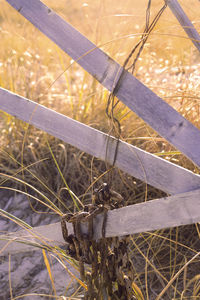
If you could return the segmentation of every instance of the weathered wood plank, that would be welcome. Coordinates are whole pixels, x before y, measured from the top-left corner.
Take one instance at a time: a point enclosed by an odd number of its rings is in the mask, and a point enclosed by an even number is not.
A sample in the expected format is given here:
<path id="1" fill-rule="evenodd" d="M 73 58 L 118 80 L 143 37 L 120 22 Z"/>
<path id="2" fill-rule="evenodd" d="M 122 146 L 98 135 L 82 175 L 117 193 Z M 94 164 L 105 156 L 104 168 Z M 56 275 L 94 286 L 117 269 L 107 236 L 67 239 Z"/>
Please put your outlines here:
<path id="1" fill-rule="evenodd" d="M 103 160 L 106 160 L 112 164 L 116 145 L 116 139 L 106 134 L 74 120 L 36 103 L 13 93 L 2 88 L 0 88 L 0 109 L 24 121 L 29 123 L 46 132 L 76 147 L 85 152 Z M 159 158 L 127 143 L 119 141 L 118 152 L 115 165 L 127 173 L 137 178 L 170 194 L 174 194 L 186 192 L 199 188 L 200 188 L 200 176 L 193 173 L 183 168 L 173 164 L 163 159 Z M 108 150 L 107 147 L 107 143 L 109 137 Z"/>
<path id="2" fill-rule="evenodd" d="M 200 189 L 198 190 L 169 197 L 150 201 L 143 203 L 132 205 L 111 211 L 108 211 L 106 230 L 106 237 L 122 236 L 132 234 L 161 229 L 200 222 Z M 0 249 L 4 248 L 4 250 L 0 252 L 0 255 L 5 255 L 9 253 L 27 251 L 32 250 L 31 246 L 19 243 L 15 243 L 17 239 L 22 240 L 26 239 L 34 243 L 44 244 L 44 241 L 53 246 L 63 245 L 64 241 L 62 237 L 60 223 L 52 224 L 34 228 L 32 231 L 34 235 L 24 230 L 8 235 L 0 236 Z M 98 239 L 102 237 L 102 229 L 103 215 L 98 215 L 94 220 L 94 239 Z M 87 233 L 88 225 L 83 223 L 82 228 L 83 233 Z M 73 232 L 71 224 L 67 224 L 69 234 Z M 14 241 L 6 247 L 8 242 L 4 239 L 8 238 Z M 36 238 L 35 235 L 44 236 L 40 239 Z"/>
<path id="3" fill-rule="evenodd" d="M 37 227 L 27 230 L 23 229 L 16 232 L 5 234 L 0 234 L 0 256 L 5 255 L 9 253 L 18 253 L 28 251 L 36 250 L 41 249 L 38 247 L 42 245 L 47 246 L 61 246 L 65 244 L 62 236 L 61 227 L 60 223 L 55 223 L 53 224 L 45 225 Z M 67 224 L 69 234 L 73 233 L 73 229 L 71 224 Z M 28 246 L 27 242 L 33 244 Z"/>
<path id="4" fill-rule="evenodd" d="M 165 0 L 166 3 L 169 7 L 177 19 L 192 42 L 199 51 L 200 51 L 200 36 L 192 23 L 189 19 L 186 14 L 177 0 Z M 200 6 L 199 9 L 200 11 Z"/>
<path id="5" fill-rule="evenodd" d="M 106 237 L 118 236 L 122 236 L 131 233 L 131 234 L 167 228 L 170 228 L 183 225 L 194 224 L 200 221 L 200 190 L 196 190 L 191 192 L 185 193 L 150 201 L 144 203 L 132 205 L 111 211 L 108 213 L 108 217 L 106 231 Z M 95 237 L 100 239 L 101 235 L 101 226 L 99 229 L 97 225 L 95 232 Z"/>
<path id="6" fill-rule="evenodd" d="M 121 66 L 101 50 L 92 43 L 75 29 L 61 18 L 53 11 L 38 0 L 5 0 L 9 3 L 41 31 L 59 46 L 63 50 L 67 53 L 83 67 L 87 71 L 109 90 L 113 90 L 113 86 L 117 81 L 116 79 L 122 71 Z M 121 83 L 116 95 L 123 102 L 162 136 L 200 167 L 200 131 L 164 101 L 129 73 L 125 71 L 121 79 Z"/>

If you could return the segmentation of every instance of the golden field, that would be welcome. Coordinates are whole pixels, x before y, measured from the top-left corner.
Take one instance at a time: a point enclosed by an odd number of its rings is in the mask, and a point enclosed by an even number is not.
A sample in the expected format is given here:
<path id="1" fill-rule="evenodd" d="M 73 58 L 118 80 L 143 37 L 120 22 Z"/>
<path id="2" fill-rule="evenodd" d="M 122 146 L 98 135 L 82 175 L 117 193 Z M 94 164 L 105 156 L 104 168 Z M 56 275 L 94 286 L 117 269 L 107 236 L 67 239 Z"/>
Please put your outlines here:
<path id="1" fill-rule="evenodd" d="M 105 111 L 109 94 L 103 87 L 68 56 L 4 1 L 0 0 L 0 31 L 1 37 L 0 60 L 0 86 L 105 132 L 109 132 L 111 126 L 107 118 Z M 54 192 L 59 194 L 64 185 L 61 174 L 62 173 L 72 191 L 80 198 L 87 190 L 88 186 L 106 170 L 105 164 L 68 145 L 49 136 L 0 111 L 0 126 L 2 133 L 0 144 L 1 148 L 0 171 L 33 184 L 38 189 L 43 191 L 51 199 L 51 193 L 44 188 L 44 183 Z M 134 74 L 142 82 L 200 129 L 200 55 L 171 12 L 167 7 L 150 36 L 138 60 Z M 199 257 L 190 264 L 186 263 L 199 251 L 199 224 L 193 225 L 134 236 L 130 248 L 135 266 L 135 283 L 145 299 L 154 299 L 166 288 L 163 298 L 157 299 L 198 299 L 200 295 Z M 144 29 L 147 1 L 143 0 L 113 0 L 63 1 L 45 0 L 44 3 L 53 9 L 68 22 L 122 65 L 134 46 L 139 40 Z M 126 107 L 121 102 L 115 113 L 121 124 L 121 139 L 199 174 L 198 168 Z M 147 200 L 161 197 L 163 193 L 125 174 L 116 169 L 113 178 L 113 187 L 125 197 L 128 204 L 138 203 Z M 200 3 L 196 0 L 181 0 L 180 3 L 199 33 L 200 31 Z M 151 19 L 161 7 L 164 1 L 153 0 L 151 14 Z M 29 171 L 20 172 L 21 167 L 35 164 L 28 169 L 40 179 L 36 180 Z M 25 187 L 14 181 L 7 183 L 21 190 Z M 56 169 L 55 158 L 60 168 L 61 173 Z M 51 156 L 50 145 L 55 157 Z M 142 299 L 138 293 L 137 300 Z"/>

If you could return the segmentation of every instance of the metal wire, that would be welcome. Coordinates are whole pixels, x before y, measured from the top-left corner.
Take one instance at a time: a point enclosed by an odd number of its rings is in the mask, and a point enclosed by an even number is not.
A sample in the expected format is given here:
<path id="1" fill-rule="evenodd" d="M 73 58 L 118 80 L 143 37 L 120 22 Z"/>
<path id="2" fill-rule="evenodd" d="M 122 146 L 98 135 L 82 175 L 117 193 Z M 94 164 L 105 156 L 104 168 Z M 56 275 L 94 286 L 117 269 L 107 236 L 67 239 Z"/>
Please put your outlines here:
<path id="1" fill-rule="evenodd" d="M 114 167 L 117 156 L 118 149 L 119 139 L 121 135 L 121 125 L 114 112 L 119 102 L 119 100 L 114 98 L 120 86 L 121 82 L 123 76 L 125 71 L 127 71 L 131 70 L 131 73 L 133 73 L 135 69 L 136 64 L 141 53 L 148 38 L 152 31 L 155 27 L 157 23 L 164 11 L 167 6 L 166 2 L 164 5 L 158 12 L 150 24 L 151 2 L 151 0 L 149 0 L 148 3 L 146 11 L 146 17 L 145 28 L 139 42 L 135 45 L 125 60 L 123 66 L 123 70 L 113 89 L 109 95 L 107 102 L 106 113 L 107 117 L 110 119 L 111 123 L 111 129 L 109 134 L 113 134 L 117 139 L 117 141 L 113 160 L 112 165 L 112 167 Z M 136 55 L 134 59 L 132 64 L 128 67 L 127 66 L 131 59 L 135 53 L 136 53 Z M 109 172 L 108 183 L 110 180 L 110 174 Z M 108 150 L 109 143 L 108 141 L 107 144 L 107 148 Z M 107 156 L 107 149 L 106 151 L 106 158 Z M 138 49 L 137 54 L 136 52 Z"/>

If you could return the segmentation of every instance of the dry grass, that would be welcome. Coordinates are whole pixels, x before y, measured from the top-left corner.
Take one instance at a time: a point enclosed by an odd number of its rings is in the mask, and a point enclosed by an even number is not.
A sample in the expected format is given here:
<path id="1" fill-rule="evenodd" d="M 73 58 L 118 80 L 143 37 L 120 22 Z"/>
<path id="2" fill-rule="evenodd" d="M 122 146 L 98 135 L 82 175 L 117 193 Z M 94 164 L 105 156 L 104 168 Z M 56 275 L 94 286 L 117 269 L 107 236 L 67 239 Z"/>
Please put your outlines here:
<path id="1" fill-rule="evenodd" d="M 0 52 L 0 86 L 17 93 L 103 131 L 109 132 L 110 125 L 106 118 L 105 110 L 108 94 L 96 81 L 76 64 L 71 65 L 71 59 L 16 12 L 5 1 L 0 0 L 1 9 L 0 14 L 1 47 Z M 93 180 L 101 175 L 106 169 L 105 164 L 97 159 L 93 159 L 88 155 L 45 134 L 0 111 L 0 127 L 2 131 L 0 169 L 4 172 L 21 178 L 25 176 L 26 181 L 33 183 L 39 190 L 43 190 L 53 202 L 57 201 L 45 186 L 60 195 L 61 199 L 71 199 L 62 189 L 64 185 L 47 144 L 47 138 L 63 174 L 70 188 L 79 196 L 83 195 Z M 199 91 L 200 67 L 199 54 L 178 24 L 171 12 L 167 9 L 149 39 L 136 66 L 135 76 L 176 109 L 196 126 L 200 128 L 200 95 Z M 167 287 L 166 291 L 161 299 L 197 299 L 200 294 L 200 285 L 199 260 L 198 256 L 189 263 L 199 250 L 199 224 L 191 226 L 182 227 L 151 233 L 146 233 L 134 237 L 131 249 L 136 271 L 135 281 L 146 299 L 154 299 Z M 131 49 L 139 39 L 144 26 L 146 1 L 103 0 L 97 1 L 91 0 L 61 1 L 45 0 L 47 4 L 115 59 L 122 64 Z M 198 169 L 186 158 L 181 154 L 169 153 L 175 149 L 132 112 L 125 116 L 129 110 L 121 103 L 116 114 L 121 121 L 122 136 L 124 140 L 152 153 L 161 153 L 164 158 L 199 173 Z M 148 199 L 159 198 L 164 194 L 115 169 L 113 188 L 123 194 L 128 204 L 144 201 L 146 190 Z M 200 5 L 197 0 L 180 1 L 199 32 L 200 26 L 199 11 Z M 152 15 L 163 5 L 163 0 L 154 0 L 153 4 Z M 35 164 L 22 174 L 20 170 L 22 162 L 24 166 Z M 37 175 L 41 181 L 35 180 L 33 175 Z M 66 68 L 67 72 L 60 76 Z"/>

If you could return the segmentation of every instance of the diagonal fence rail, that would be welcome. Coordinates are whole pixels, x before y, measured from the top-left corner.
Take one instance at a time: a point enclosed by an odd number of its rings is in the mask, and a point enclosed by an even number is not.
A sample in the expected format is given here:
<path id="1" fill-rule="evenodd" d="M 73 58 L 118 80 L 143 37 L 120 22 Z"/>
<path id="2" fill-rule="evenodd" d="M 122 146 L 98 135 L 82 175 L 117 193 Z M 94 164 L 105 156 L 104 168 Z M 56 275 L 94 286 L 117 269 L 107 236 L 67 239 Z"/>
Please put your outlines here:
<path id="1" fill-rule="evenodd" d="M 166 3 L 169 7 L 177 19 L 192 42 L 198 50 L 200 53 L 200 36 L 199 34 L 192 23 L 189 19 L 186 14 L 177 0 L 165 0 Z"/>
<path id="2" fill-rule="evenodd" d="M 105 157 L 112 165 L 117 141 L 115 138 L 93 128 L 54 111 L 23 97 L 15 94 L 7 90 L 0 88 L 0 109 L 62 140 L 95 157 L 105 160 Z M 116 159 L 115 165 L 123 171 L 149 184 L 170 194 L 176 194 L 191 191 L 200 188 L 200 176 L 190 171 L 147 152 L 120 140 L 118 147 L 118 153 Z"/>

